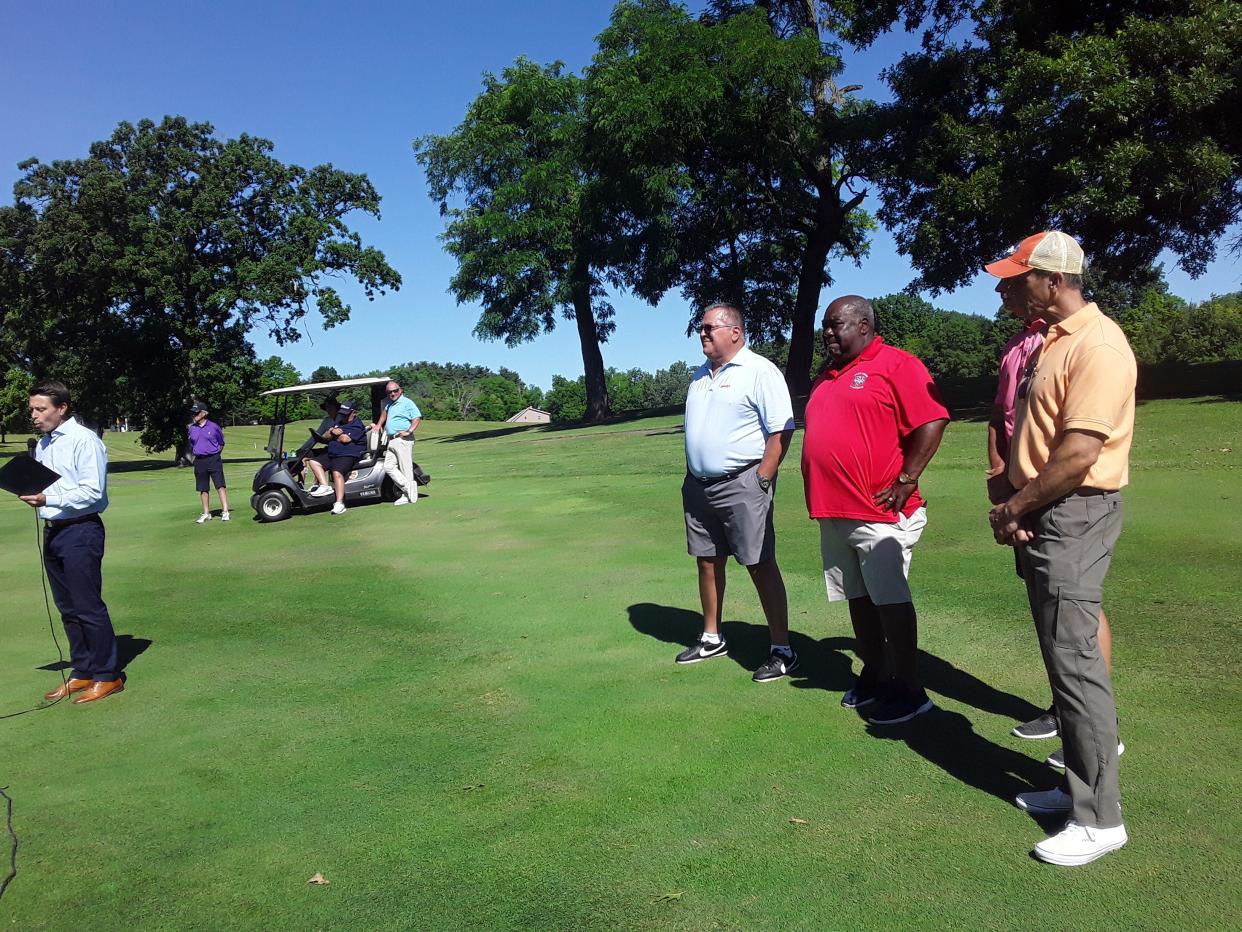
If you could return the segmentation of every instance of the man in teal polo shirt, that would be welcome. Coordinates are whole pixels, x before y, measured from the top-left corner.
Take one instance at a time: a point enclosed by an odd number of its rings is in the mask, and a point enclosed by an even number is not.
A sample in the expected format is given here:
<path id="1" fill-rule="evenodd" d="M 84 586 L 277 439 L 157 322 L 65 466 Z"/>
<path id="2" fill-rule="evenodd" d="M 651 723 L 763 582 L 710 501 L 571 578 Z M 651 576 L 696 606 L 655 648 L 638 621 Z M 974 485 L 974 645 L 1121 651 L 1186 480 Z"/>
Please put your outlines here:
<path id="1" fill-rule="evenodd" d="M 386 387 L 387 400 L 380 418 L 373 426 L 373 430 L 384 430 L 388 439 L 384 462 L 385 470 L 401 494 L 394 503 L 398 506 L 417 502 L 418 494 L 413 472 L 413 451 L 415 440 L 415 432 L 421 420 L 421 411 L 411 399 L 403 395 L 402 387 L 395 381 L 390 381 Z"/>

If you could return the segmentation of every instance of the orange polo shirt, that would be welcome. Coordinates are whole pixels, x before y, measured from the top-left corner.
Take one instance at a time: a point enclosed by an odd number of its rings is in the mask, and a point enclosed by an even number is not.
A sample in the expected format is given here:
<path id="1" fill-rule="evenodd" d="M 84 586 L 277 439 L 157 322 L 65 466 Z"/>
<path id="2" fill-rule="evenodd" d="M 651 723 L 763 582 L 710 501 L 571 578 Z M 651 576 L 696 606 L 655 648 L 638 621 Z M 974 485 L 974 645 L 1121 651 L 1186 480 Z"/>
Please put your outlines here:
<path id="1" fill-rule="evenodd" d="M 1137 364 L 1126 337 L 1118 325 L 1102 313 L 1095 303 L 1090 303 L 1065 319 L 1050 325 L 1040 357 L 1023 395 L 1020 385 L 1008 479 L 1020 489 L 1041 472 L 1068 429 L 1079 429 L 1103 435 L 1107 438 L 1098 459 L 1082 482 L 1083 487 L 1115 491 L 1128 484 L 1128 458 L 1133 434 Z"/>

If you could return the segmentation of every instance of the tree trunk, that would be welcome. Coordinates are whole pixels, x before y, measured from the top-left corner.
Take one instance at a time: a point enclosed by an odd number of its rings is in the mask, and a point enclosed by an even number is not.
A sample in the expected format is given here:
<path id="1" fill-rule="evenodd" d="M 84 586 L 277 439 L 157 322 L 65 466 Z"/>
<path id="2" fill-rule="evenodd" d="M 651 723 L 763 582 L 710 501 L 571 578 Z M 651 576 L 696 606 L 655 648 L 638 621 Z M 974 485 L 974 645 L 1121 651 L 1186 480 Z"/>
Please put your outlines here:
<path id="1" fill-rule="evenodd" d="M 574 269 L 575 280 L 572 289 L 574 309 L 584 367 L 584 378 L 586 397 L 586 421 L 591 422 L 599 421 L 611 415 L 601 348 L 592 307 L 590 285 L 584 262 Z"/>
<path id="2" fill-rule="evenodd" d="M 835 224 L 821 212 L 821 217 L 802 254 L 797 294 L 793 313 L 789 352 L 785 374 L 797 418 L 801 417 L 810 392 L 816 323 L 823 273 L 828 253 L 841 225 Z"/>

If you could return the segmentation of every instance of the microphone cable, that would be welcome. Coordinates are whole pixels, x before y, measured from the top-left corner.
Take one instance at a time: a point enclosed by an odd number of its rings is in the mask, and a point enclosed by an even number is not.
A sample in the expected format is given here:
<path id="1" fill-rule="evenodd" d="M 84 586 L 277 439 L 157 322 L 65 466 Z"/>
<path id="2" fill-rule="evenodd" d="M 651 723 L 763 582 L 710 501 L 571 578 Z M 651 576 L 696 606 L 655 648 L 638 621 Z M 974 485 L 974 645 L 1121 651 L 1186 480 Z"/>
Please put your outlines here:
<path id="1" fill-rule="evenodd" d="M 37 509 L 31 509 L 34 513 L 36 536 L 36 549 L 39 557 L 40 575 L 49 630 L 58 655 L 58 668 L 62 681 L 62 693 L 58 698 L 47 703 L 18 711 L 0 715 L 0 720 L 8 719 L 49 708 L 67 697 L 68 679 L 65 674 L 65 658 L 57 636 L 51 611 L 43 549 L 43 536 Z"/>
<path id="2" fill-rule="evenodd" d="M 49 628 L 59 659 L 58 671 L 62 680 L 61 695 L 53 701 L 16 712 L 0 715 L 0 720 L 12 718 L 32 712 L 50 708 L 68 696 L 68 679 L 64 673 L 65 663 L 63 652 L 56 633 L 51 611 L 44 557 L 42 528 L 40 527 L 37 509 L 31 509 L 34 513 L 36 534 L 36 549 L 39 557 L 40 575 Z M 17 873 L 17 856 L 19 840 L 13 825 L 13 799 L 8 795 L 6 786 L 0 788 L 0 796 L 5 800 L 6 814 L 6 829 L 10 840 L 9 869 L 6 875 L 0 881 L 0 897 L 2 897 Z"/>

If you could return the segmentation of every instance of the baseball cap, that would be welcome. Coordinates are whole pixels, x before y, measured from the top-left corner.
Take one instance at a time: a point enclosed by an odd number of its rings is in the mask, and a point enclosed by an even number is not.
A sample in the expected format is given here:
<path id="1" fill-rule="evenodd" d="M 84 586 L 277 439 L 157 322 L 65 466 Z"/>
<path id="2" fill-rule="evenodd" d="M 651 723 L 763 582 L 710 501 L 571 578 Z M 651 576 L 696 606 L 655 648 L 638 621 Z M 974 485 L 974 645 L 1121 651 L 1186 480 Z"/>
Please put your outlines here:
<path id="1" fill-rule="evenodd" d="M 193 403 L 190 408 L 190 412 L 194 414 L 202 412 L 207 412 L 211 409 L 205 404 L 199 403 Z"/>
<path id="2" fill-rule="evenodd" d="M 1025 238 L 1014 253 L 1007 257 L 985 266 L 985 272 L 1002 279 L 1022 275 L 1034 269 L 1051 272 L 1082 275 L 1084 268 L 1084 253 L 1079 243 L 1072 237 L 1060 231 L 1045 231 Z"/>
<path id="3" fill-rule="evenodd" d="M 339 408 L 338 415 L 347 415 L 354 412 L 356 409 L 355 405 L 347 401 L 341 403 Z"/>

